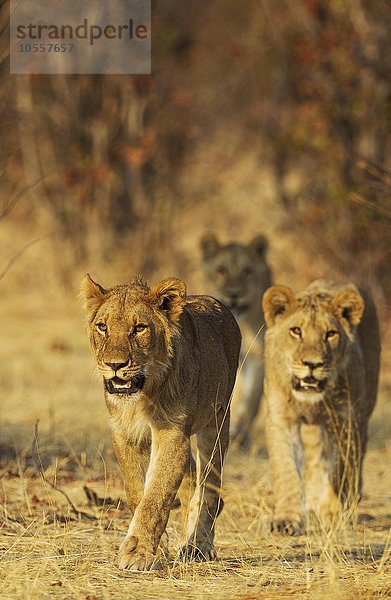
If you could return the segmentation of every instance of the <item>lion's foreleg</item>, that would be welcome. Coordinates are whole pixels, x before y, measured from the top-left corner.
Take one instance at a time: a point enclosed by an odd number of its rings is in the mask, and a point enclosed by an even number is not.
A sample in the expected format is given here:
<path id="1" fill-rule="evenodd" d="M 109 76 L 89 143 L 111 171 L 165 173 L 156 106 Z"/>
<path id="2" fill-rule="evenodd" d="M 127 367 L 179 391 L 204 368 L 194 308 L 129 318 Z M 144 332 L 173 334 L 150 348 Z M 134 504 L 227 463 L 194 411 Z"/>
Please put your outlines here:
<path id="1" fill-rule="evenodd" d="M 328 431 L 328 450 L 330 477 L 335 493 L 339 499 L 344 509 L 354 508 L 358 501 L 361 495 L 363 451 L 366 441 L 353 419 L 345 416 L 339 418 L 333 428 Z"/>
<path id="2" fill-rule="evenodd" d="M 150 463 L 146 476 L 144 495 L 136 510 L 123 543 L 121 544 L 119 566 L 123 568 L 143 570 L 149 569 L 154 561 L 158 545 L 167 523 L 171 507 L 189 462 L 190 446 L 190 438 L 178 429 L 168 429 L 162 430 L 152 429 L 152 447 Z"/>
<path id="3" fill-rule="evenodd" d="M 329 477 L 329 471 L 324 440 L 326 433 L 321 426 L 315 425 L 302 425 L 301 429 L 301 433 L 303 444 L 305 451 L 305 473 L 306 495 L 306 511 L 316 514 L 326 525 L 333 521 L 340 511 L 340 504 L 336 495 Z"/>
<path id="4" fill-rule="evenodd" d="M 125 488 L 129 508 L 132 517 L 144 493 L 144 482 L 146 469 L 147 469 L 149 453 L 146 447 L 141 447 L 130 442 L 127 437 L 114 429 L 112 432 L 112 440 L 114 449 L 120 466 Z"/>
<path id="5" fill-rule="evenodd" d="M 258 412 L 263 391 L 263 377 L 262 360 L 261 356 L 255 355 L 249 355 L 240 369 L 236 385 L 235 386 L 231 404 L 231 423 L 230 428 L 231 434 L 231 438 L 238 441 L 242 447 L 246 447 L 250 442 L 250 432 Z"/>
<path id="6" fill-rule="evenodd" d="M 301 533 L 304 526 L 304 502 L 303 487 L 301 478 L 302 450 L 299 427 L 298 423 L 289 423 L 283 419 L 273 419 L 269 417 L 266 426 L 266 434 L 269 458 L 271 464 L 273 480 L 273 488 L 275 504 L 272 529 L 284 534 L 297 535 Z"/>
<path id="7" fill-rule="evenodd" d="M 221 409 L 221 414 L 215 422 L 197 433 L 197 444 L 200 462 L 200 468 L 199 483 L 195 494 L 192 500 L 191 524 L 193 527 L 188 539 L 187 545 L 182 550 L 181 555 L 188 559 L 201 560 L 199 561 L 215 559 L 214 538 L 215 522 L 223 507 L 223 501 L 221 497 L 221 473 L 229 439 L 229 421 Z"/>

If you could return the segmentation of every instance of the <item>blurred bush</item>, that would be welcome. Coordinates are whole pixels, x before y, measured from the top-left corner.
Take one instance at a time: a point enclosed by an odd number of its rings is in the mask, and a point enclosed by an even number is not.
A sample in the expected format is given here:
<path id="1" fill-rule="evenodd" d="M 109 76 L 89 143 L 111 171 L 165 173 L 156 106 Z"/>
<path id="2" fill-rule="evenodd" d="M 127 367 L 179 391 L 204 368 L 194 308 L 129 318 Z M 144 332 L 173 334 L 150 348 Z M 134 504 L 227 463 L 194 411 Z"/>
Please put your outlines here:
<path id="1" fill-rule="evenodd" d="M 272 179 L 274 200 L 284 208 L 285 227 L 297 232 L 341 274 L 373 288 L 380 296 L 391 293 L 390 254 L 390 94 L 391 10 L 388 0 L 351 0 L 253 1 L 216 0 L 209 2 L 153 1 L 153 59 L 151 76 L 6 76 L 7 60 L 1 63 L 0 108 L 2 119 L 1 180 L 6 213 L 14 200 L 22 195 L 27 215 L 45 209 L 56 235 L 70 243 L 75 263 L 83 262 L 92 251 L 88 235 L 98 227 L 106 233 L 98 252 L 111 261 L 120 240 L 126 245 L 137 235 L 140 269 L 149 271 L 152 251 L 173 252 L 172 213 L 197 201 L 197 194 L 183 186 L 183 172 L 192 168 L 193 153 L 219 143 L 229 157 L 233 178 L 236 159 L 246 153 L 258 156 L 258 169 Z M 5 31 L 7 14 L 3 4 L 1 16 Z M 197 189 L 207 188 L 210 182 L 200 181 Z M 209 165 L 211 179 L 217 165 Z M 205 162 L 214 155 L 205 152 Z"/>

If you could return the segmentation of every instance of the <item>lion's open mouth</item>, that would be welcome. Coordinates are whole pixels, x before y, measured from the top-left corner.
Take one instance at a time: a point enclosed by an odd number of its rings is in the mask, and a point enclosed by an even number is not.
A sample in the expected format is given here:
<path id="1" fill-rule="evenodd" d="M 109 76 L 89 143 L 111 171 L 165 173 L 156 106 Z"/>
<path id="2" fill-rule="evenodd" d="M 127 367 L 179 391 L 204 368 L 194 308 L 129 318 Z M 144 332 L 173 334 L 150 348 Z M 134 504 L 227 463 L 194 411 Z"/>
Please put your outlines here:
<path id="1" fill-rule="evenodd" d="M 227 303 L 227 304 L 232 313 L 237 316 L 240 316 L 249 310 L 249 305 L 244 303 L 242 304 L 236 301 L 231 301 Z"/>
<path id="2" fill-rule="evenodd" d="M 294 375 L 292 379 L 292 386 L 295 391 L 306 392 L 314 392 L 318 393 L 324 391 L 326 383 L 326 379 L 319 380 L 311 376 L 301 379 Z"/>
<path id="3" fill-rule="evenodd" d="M 145 381 L 145 376 L 143 373 L 139 373 L 128 381 L 115 377 L 111 379 L 105 379 L 104 381 L 106 390 L 111 394 L 133 394 L 139 391 L 143 388 Z"/>

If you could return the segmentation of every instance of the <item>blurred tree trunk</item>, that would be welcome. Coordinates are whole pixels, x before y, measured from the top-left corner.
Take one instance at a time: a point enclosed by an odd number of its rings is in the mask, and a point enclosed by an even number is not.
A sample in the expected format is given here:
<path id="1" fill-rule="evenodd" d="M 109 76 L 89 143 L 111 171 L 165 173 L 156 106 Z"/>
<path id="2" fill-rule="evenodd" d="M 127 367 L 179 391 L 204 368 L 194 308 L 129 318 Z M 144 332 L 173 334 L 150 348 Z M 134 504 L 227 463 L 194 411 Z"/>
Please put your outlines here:
<path id="1" fill-rule="evenodd" d="M 137 90 L 131 77 L 58 75 L 51 77 L 19 77 L 17 83 L 17 103 L 20 115 L 20 131 L 23 162 L 27 184 L 43 179 L 41 189 L 32 193 L 33 202 L 43 201 L 55 220 L 58 234 L 63 238 L 71 239 L 74 244 L 76 263 L 85 260 L 88 250 L 88 231 L 90 223 L 97 223 L 106 228 L 107 248 L 124 232 L 134 229 L 145 210 L 146 197 L 143 187 L 140 172 L 142 164 L 137 158 L 137 146 L 143 131 L 143 115 L 146 101 L 145 95 Z"/>

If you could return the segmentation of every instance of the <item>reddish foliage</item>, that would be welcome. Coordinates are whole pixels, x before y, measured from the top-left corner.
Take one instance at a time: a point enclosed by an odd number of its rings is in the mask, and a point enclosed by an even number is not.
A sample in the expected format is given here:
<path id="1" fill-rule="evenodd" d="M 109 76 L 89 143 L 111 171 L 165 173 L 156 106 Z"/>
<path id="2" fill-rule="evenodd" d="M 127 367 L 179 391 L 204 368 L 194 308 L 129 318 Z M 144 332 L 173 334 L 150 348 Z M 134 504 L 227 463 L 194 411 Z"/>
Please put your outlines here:
<path id="1" fill-rule="evenodd" d="M 319 48 L 315 45 L 313 41 L 305 38 L 299 38 L 296 43 L 295 51 L 297 60 L 301 66 L 307 67 L 312 66 L 318 64 L 321 60 L 322 56 Z"/>

